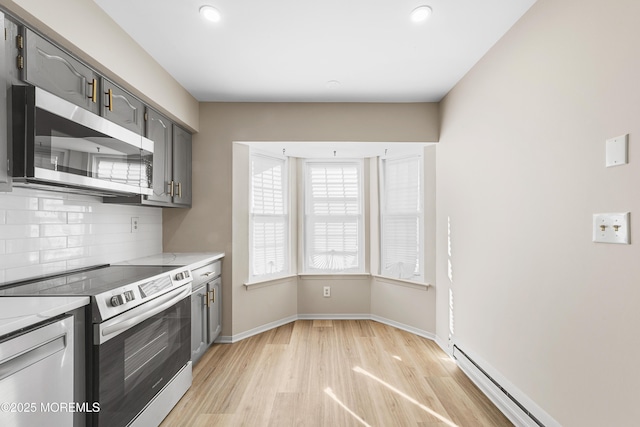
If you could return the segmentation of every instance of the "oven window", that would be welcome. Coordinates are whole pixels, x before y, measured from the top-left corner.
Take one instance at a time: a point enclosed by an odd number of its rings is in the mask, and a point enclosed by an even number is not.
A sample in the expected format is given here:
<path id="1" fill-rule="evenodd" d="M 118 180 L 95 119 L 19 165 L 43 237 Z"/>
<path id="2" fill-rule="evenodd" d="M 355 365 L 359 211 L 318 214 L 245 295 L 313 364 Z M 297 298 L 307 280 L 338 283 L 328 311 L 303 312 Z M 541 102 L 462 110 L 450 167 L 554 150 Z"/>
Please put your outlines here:
<path id="1" fill-rule="evenodd" d="M 190 359 L 190 298 L 187 297 L 170 308 L 133 327 L 125 332 L 98 346 L 94 346 L 95 365 L 94 374 L 94 401 L 100 402 L 100 411 L 94 414 L 93 426 L 125 427 L 173 377 Z"/>
<path id="2" fill-rule="evenodd" d="M 138 385 L 145 381 L 143 375 L 150 372 L 145 367 L 160 363 L 167 355 L 170 345 L 169 339 L 171 330 L 170 319 L 162 318 L 157 320 L 150 325 L 124 340 L 124 390 L 127 394 Z"/>

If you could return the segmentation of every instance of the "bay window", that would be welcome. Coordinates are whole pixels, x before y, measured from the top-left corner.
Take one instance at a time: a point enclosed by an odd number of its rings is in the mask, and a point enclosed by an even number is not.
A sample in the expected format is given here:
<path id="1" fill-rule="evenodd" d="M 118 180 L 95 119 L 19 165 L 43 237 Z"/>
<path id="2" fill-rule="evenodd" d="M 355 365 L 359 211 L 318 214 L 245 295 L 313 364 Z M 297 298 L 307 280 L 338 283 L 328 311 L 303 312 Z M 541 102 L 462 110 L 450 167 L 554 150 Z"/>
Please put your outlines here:
<path id="1" fill-rule="evenodd" d="M 305 195 L 304 238 L 305 242 L 304 269 L 306 273 L 357 273 L 364 272 L 364 249 L 363 204 L 362 161 L 306 161 L 305 166 Z"/>
<path id="2" fill-rule="evenodd" d="M 250 275 L 252 279 L 264 279 L 285 275 L 289 272 L 289 248 L 288 241 L 289 219 L 287 207 L 287 197 L 288 189 L 286 167 L 286 159 L 268 156 L 252 152 L 250 164 L 251 177 L 250 186 Z"/>
<path id="3" fill-rule="evenodd" d="M 381 162 L 382 166 L 381 193 L 381 267 L 381 275 L 388 277 L 417 281 L 422 281 L 424 277 L 424 229 L 423 163 L 421 156 L 407 156 L 407 157 L 383 159 Z"/>

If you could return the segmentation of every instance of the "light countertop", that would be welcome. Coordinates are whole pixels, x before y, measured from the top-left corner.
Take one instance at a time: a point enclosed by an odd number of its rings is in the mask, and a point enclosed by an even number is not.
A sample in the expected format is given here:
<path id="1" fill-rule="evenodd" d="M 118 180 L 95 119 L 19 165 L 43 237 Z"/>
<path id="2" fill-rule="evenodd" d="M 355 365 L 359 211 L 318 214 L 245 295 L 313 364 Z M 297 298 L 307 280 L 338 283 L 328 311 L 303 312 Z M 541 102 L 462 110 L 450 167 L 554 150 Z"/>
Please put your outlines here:
<path id="1" fill-rule="evenodd" d="M 193 269 L 209 264 L 224 257 L 226 253 L 222 252 L 193 252 L 191 253 L 164 253 L 126 261 L 115 264 L 116 265 L 147 265 L 170 266 L 189 266 Z"/>
<path id="2" fill-rule="evenodd" d="M 59 315 L 87 305 L 90 301 L 89 297 L 0 297 L 0 337 Z"/>

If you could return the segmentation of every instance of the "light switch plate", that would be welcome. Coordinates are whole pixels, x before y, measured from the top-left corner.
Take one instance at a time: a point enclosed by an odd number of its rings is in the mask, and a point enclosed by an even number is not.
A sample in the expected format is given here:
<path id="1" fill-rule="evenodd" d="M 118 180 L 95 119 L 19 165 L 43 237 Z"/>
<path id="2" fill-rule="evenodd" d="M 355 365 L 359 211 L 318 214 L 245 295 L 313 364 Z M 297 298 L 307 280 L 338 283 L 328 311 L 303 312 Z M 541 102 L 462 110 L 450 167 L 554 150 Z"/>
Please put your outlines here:
<path id="1" fill-rule="evenodd" d="M 593 214 L 593 242 L 606 243 L 630 244 L 630 229 L 629 224 L 630 212 L 626 212 L 622 213 L 609 213 Z"/>
<path id="2" fill-rule="evenodd" d="M 606 167 L 610 167 L 623 165 L 628 163 L 628 133 L 615 138 L 609 139 L 606 142 Z"/>

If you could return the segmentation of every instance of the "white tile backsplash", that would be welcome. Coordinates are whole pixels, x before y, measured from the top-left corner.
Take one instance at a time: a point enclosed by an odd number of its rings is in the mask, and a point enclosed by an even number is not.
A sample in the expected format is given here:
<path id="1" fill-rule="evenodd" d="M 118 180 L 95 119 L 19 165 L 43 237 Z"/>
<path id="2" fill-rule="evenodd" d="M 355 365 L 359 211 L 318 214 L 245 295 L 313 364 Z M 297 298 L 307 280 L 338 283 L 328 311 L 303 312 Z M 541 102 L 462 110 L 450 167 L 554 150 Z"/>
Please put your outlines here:
<path id="1" fill-rule="evenodd" d="M 0 283 L 7 282 L 89 266 L 112 263 L 162 253 L 162 210 L 157 208 L 110 204 L 104 204 L 100 197 L 76 195 L 19 188 L 15 188 L 11 193 L 0 192 Z M 131 217 L 139 217 L 139 231 L 131 233 Z"/>

